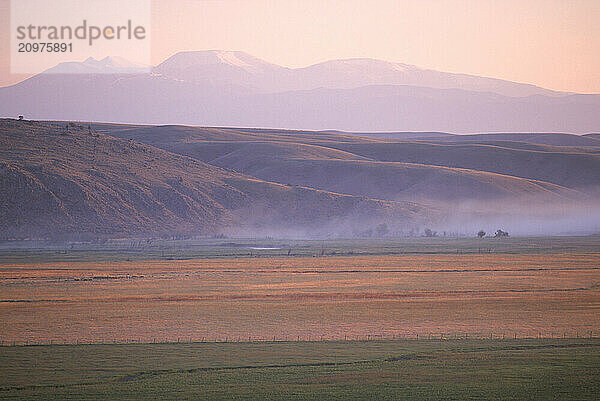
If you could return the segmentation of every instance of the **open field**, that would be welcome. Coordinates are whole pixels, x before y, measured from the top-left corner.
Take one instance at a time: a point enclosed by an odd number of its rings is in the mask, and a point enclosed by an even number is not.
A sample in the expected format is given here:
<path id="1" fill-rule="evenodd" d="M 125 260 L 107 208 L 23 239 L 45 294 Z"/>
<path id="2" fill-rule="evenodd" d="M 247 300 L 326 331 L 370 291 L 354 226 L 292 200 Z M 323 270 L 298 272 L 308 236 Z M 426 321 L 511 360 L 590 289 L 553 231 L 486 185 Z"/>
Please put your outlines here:
<path id="1" fill-rule="evenodd" d="M 536 340 L 510 340 L 392 341 L 225 343 L 161 344 L 0 347 L 0 399 L 79 399 L 195 399 L 218 400 L 226 399 L 263 400 L 267 399 L 306 400 L 336 399 L 345 400 L 447 399 L 558 400 L 595 400 L 600 392 L 600 342 L 596 339 Z"/>
<path id="2" fill-rule="evenodd" d="M 600 330 L 600 255 L 597 248 L 597 237 L 484 240 L 462 239 L 420 239 L 369 241 L 300 241 L 284 243 L 272 240 L 243 241 L 223 240 L 206 244 L 174 243 L 145 248 L 97 248 L 4 250 L 0 270 L 0 339 L 4 344 L 31 343 L 206 341 L 240 341 L 250 339 L 296 340 L 378 338 L 446 336 L 511 337 L 568 337 L 587 336 Z M 213 256 L 225 249 L 233 254 L 217 258 Z"/>
<path id="3" fill-rule="evenodd" d="M 600 392 L 600 258 L 597 236 L 586 237 L 489 239 L 425 238 L 308 241 L 263 239 L 126 240 L 95 244 L 50 245 L 43 243 L 2 243 L 0 256 L 0 399 L 190 399 L 383 400 L 410 399 L 595 400 Z"/>
<path id="4" fill-rule="evenodd" d="M 505 254 L 560 253 L 600 253 L 600 235 L 577 236 L 486 238 L 482 239 L 459 237 L 427 237 L 332 239 L 313 240 L 258 238 L 229 238 L 219 239 L 209 238 L 182 240 L 140 239 L 114 239 L 101 244 L 83 243 L 53 244 L 41 241 L 8 241 L 0 242 L 0 264 L 9 266 L 23 262 L 33 264 L 37 263 L 78 261 L 83 262 L 117 262 L 139 260 L 154 260 L 173 261 L 204 258 L 275 257 L 351 256 L 366 255 L 453 254 L 501 253 Z"/>

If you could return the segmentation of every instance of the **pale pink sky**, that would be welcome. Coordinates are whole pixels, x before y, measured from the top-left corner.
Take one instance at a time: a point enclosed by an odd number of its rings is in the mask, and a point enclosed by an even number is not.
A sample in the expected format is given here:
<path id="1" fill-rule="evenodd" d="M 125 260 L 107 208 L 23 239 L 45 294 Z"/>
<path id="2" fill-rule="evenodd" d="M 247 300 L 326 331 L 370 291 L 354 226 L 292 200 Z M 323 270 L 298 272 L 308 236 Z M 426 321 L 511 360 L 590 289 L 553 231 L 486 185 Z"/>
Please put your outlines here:
<path id="1" fill-rule="evenodd" d="M 152 60 L 154 65 L 180 50 L 205 50 L 210 49 L 241 50 L 274 63 L 290 67 L 300 67 L 331 59 L 358 57 L 370 57 L 444 71 L 467 73 L 535 84 L 549 89 L 600 94 L 600 0 L 381 0 L 153 0 L 152 5 Z M 0 1 L 0 87 L 23 80 L 24 76 L 10 74 L 8 57 L 9 0 Z"/>

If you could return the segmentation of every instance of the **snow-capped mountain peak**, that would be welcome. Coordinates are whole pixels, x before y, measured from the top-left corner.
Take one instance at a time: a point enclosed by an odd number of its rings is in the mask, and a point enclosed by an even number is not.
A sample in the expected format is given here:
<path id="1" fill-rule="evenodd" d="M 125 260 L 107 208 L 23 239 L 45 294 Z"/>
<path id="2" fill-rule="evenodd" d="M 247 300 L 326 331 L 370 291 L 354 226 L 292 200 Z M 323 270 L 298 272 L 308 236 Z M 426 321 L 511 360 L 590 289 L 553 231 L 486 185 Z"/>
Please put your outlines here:
<path id="1" fill-rule="evenodd" d="M 183 71 L 195 68 L 205 70 L 210 66 L 216 67 L 221 66 L 232 67 L 251 72 L 261 72 L 263 71 L 285 69 L 284 68 L 270 63 L 240 51 L 209 50 L 203 51 L 185 51 L 179 52 L 170 57 L 157 66 L 156 70 L 166 74 L 176 71 Z"/>
<path id="2" fill-rule="evenodd" d="M 135 63 L 118 56 L 108 56 L 100 60 L 98 60 L 93 57 L 89 57 L 82 62 L 63 62 L 43 72 L 46 74 L 58 73 L 59 74 L 131 74 L 148 73 L 151 67 L 136 63 Z"/>
<path id="3" fill-rule="evenodd" d="M 236 52 L 228 51 L 217 51 L 216 55 L 220 61 L 227 64 L 244 68 L 251 67 L 251 65 L 244 61 L 236 55 Z"/>

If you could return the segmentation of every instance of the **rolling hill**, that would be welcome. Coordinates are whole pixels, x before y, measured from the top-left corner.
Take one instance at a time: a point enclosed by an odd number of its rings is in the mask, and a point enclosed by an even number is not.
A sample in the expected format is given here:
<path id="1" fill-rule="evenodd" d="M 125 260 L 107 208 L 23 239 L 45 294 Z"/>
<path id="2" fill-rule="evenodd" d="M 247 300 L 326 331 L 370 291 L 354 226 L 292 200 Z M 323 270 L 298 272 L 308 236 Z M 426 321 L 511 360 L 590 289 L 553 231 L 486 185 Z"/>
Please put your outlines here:
<path id="1" fill-rule="evenodd" d="M 559 146 L 581 146 L 600 147 L 600 140 L 592 136 L 584 135 L 577 135 L 561 133 L 489 133 L 483 134 L 432 136 L 422 135 L 417 138 L 428 141 L 445 142 L 470 142 L 477 143 L 497 141 L 504 141 L 521 142 L 544 145 Z"/>
<path id="2" fill-rule="evenodd" d="M 501 138 L 484 142 L 485 137 L 450 142 L 441 134 L 432 139 L 411 138 L 395 139 L 333 132 L 276 130 L 272 129 L 129 125 L 98 123 L 81 123 L 0 120 L 0 181 L 4 238 L 44 237 L 89 238 L 110 236 L 211 235 L 222 233 L 238 235 L 352 236 L 384 221 L 392 230 L 417 232 L 427 226 L 451 232 L 465 232 L 509 222 L 511 230 L 521 226 L 524 233 L 571 225 L 585 231 L 598 229 L 596 196 L 600 187 L 600 154 L 595 146 L 560 146 L 537 144 L 539 136 L 516 135 L 511 142 Z M 563 144 L 571 138 L 559 136 Z"/>
<path id="3" fill-rule="evenodd" d="M 236 232 L 263 233 L 300 231 L 330 233 L 342 230 L 346 232 L 382 221 L 406 226 L 427 220 L 433 211 L 417 204 L 405 202 L 391 202 L 269 182 L 230 171 L 148 145 L 104 135 L 77 124 L 5 120 L 0 120 L 0 217 L 2 238 L 93 238 L 107 236 L 207 235 Z"/>
<path id="4" fill-rule="evenodd" d="M 535 202 L 553 202 L 571 200 L 582 200 L 586 197 L 580 192 L 546 182 L 472 170 L 407 163 L 366 161 L 342 159 L 304 159 L 267 156 L 252 158 L 238 157 L 247 150 L 241 149 L 241 151 L 213 160 L 212 164 L 270 181 L 306 186 L 335 192 L 388 200 L 406 200 L 426 202 L 485 201 L 506 199 Z"/>
<path id="5" fill-rule="evenodd" d="M 341 182 L 355 182 L 358 187 L 377 181 L 380 185 L 370 184 L 370 196 L 387 200 L 392 195 L 408 196 L 412 198 L 459 199 L 461 192 L 466 200 L 473 194 L 479 193 L 478 198 L 500 196 L 516 198 L 518 194 L 536 193 L 535 187 L 543 195 L 552 192 L 561 193 L 560 197 L 574 195 L 581 197 L 596 193 L 600 187 L 600 154 L 595 146 L 555 146 L 516 141 L 484 141 L 485 135 L 476 136 L 484 143 L 438 141 L 439 137 L 429 140 L 418 139 L 402 140 L 322 132 L 311 132 L 276 130 L 259 130 L 165 126 L 153 127 L 148 126 L 124 128 L 97 125 L 99 129 L 116 136 L 150 144 L 212 164 L 273 181 L 326 188 L 333 191 L 365 194 L 364 190 L 355 192 L 347 185 L 342 191 L 339 186 Z M 423 180 L 432 179 L 438 177 L 461 177 L 459 185 L 449 185 L 446 190 L 432 188 L 427 196 L 415 187 L 402 195 L 408 184 L 414 185 Z M 565 143 L 578 143 L 579 136 L 564 134 L 558 137 Z M 495 189 L 481 187 L 481 182 L 503 182 Z M 525 139 L 530 137 L 523 135 L 514 139 Z M 295 179 L 285 177 L 294 173 Z M 510 188 L 509 180 L 517 187 Z M 326 186 L 324 182 L 330 182 L 334 186 Z M 474 190 L 471 185 L 477 186 L 480 190 Z M 543 134 L 530 136 L 540 138 Z M 583 137 L 591 142 L 595 139 Z"/>
<path id="6" fill-rule="evenodd" d="M 573 152 L 531 150 L 478 144 L 440 144 L 415 141 L 413 142 L 361 143 L 340 144 L 333 146 L 337 149 L 352 153 L 374 160 L 389 162 L 405 162 L 482 171 L 547 182 L 569 188 L 597 194 L 600 183 L 600 155 L 592 153 L 571 153 Z"/>
<path id="7" fill-rule="evenodd" d="M 116 136 L 150 144 L 214 165 L 264 180 L 390 201 L 412 201 L 433 206 L 440 213 L 429 224 L 441 232 L 473 233 L 482 228 L 495 231 L 499 226 L 521 235 L 560 233 L 587 233 L 600 231 L 598 195 L 600 186 L 600 154 L 596 146 L 558 146 L 533 143 L 543 141 L 543 135 L 517 135 L 512 141 L 479 139 L 463 142 L 448 142 L 431 139 L 409 138 L 393 139 L 371 135 L 362 136 L 348 133 L 228 128 L 165 126 L 125 126 L 98 124 L 98 129 Z M 564 134 L 557 136 L 563 144 L 579 143 L 573 135 Z"/>

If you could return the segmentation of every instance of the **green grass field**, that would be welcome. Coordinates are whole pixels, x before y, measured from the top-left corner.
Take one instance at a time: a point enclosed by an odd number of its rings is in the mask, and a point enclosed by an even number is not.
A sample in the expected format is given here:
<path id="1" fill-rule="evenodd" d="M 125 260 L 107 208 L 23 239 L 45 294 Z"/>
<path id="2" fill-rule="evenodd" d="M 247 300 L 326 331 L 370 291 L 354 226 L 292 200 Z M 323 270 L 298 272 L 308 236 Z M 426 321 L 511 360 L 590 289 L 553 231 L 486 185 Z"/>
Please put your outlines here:
<path id="1" fill-rule="evenodd" d="M 255 239 L 232 238 L 216 239 L 207 238 L 184 240 L 149 240 L 135 239 L 111 240 L 102 244 L 85 243 L 55 244 L 40 241 L 0 242 L 0 264 L 8 266 L 25 262 L 30 263 L 41 262 L 108 262 L 152 260 L 182 260 L 202 258 L 271 257 L 338 256 L 379 255 L 434 254 L 455 253 L 464 254 L 497 253 L 524 254 L 578 252 L 599 252 L 600 235 L 589 236 L 484 238 L 426 237 L 392 238 L 304 240 L 259 238 Z"/>
<path id="2" fill-rule="evenodd" d="M 507 340 L 394 340 L 359 342 L 282 342 L 94 345 L 0 347 L 0 399 L 77 399 L 155 399 L 262 400 L 266 399 L 309 400 L 333 399 L 346 400 L 446 399 L 543 400 L 596 400 L 600 391 L 600 339 L 513 339 Z"/>

